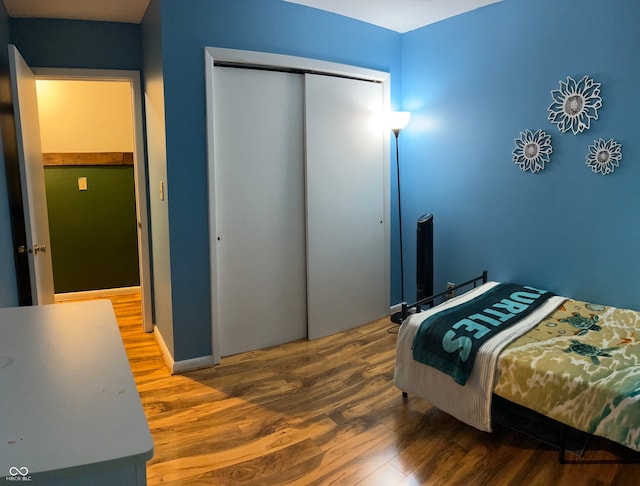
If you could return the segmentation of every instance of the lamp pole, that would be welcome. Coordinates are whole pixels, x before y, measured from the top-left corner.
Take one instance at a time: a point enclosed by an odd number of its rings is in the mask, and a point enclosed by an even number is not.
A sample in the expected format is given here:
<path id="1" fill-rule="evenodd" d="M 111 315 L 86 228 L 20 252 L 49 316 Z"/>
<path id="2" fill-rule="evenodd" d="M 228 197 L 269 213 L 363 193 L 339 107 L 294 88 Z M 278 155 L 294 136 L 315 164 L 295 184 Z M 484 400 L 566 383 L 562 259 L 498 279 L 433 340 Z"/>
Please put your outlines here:
<path id="1" fill-rule="evenodd" d="M 404 302 L 404 274 L 403 251 L 403 236 L 402 221 L 401 198 L 400 177 L 399 154 L 399 147 L 398 140 L 400 129 L 394 127 L 393 132 L 395 136 L 396 160 L 397 184 L 398 210 L 399 232 L 399 247 L 401 283 L 401 301 Z"/>
<path id="2" fill-rule="evenodd" d="M 402 303 L 405 303 L 404 280 L 403 240 L 402 218 L 400 170 L 399 159 L 399 133 L 408 123 L 411 116 L 410 112 L 393 112 L 389 114 L 388 124 L 395 137 L 396 159 L 397 187 L 398 209 L 399 235 L 400 276 L 401 280 L 401 295 Z M 398 324 L 402 324 L 402 312 L 397 312 L 391 315 L 391 322 Z"/>

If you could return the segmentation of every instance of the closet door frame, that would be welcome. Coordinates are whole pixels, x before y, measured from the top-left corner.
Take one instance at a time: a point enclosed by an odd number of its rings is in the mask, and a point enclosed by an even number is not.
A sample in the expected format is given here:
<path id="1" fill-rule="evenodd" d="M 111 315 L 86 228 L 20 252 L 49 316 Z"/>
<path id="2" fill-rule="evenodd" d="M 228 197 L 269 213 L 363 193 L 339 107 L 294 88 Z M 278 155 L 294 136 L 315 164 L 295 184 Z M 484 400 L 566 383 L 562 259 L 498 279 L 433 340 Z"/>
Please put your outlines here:
<path id="1" fill-rule="evenodd" d="M 383 96 L 383 113 L 390 111 L 390 73 L 353 66 L 306 58 L 268 53 L 211 47 L 204 47 L 205 65 L 207 130 L 208 185 L 209 205 L 209 231 L 211 298 L 212 346 L 212 352 L 214 363 L 220 362 L 217 273 L 216 226 L 216 215 L 214 129 L 215 100 L 213 87 L 216 79 L 216 66 L 241 65 L 276 70 L 292 70 L 311 73 L 332 75 L 372 81 L 381 83 Z M 384 210 L 385 258 L 384 264 L 385 286 L 385 308 L 390 309 L 389 287 L 390 283 L 390 176 L 389 169 L 390 147 L 390 137 L 383 136 Z M 238 309 L 238 317 L 242 317 L 242 309 Z"/>

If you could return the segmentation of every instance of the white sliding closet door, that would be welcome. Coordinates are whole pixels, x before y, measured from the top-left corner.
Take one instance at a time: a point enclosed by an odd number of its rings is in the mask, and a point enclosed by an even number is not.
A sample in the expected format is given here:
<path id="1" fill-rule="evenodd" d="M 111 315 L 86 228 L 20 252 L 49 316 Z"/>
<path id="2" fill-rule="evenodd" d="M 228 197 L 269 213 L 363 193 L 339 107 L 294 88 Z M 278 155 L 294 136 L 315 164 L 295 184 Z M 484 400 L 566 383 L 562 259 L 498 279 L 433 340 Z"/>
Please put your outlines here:
<path id="1" fill-rule="evenodd" d="M 381 128 L 372 128 L 372 116 L 382 112 L 383 104 L 382 86 L 378 83 L 329 76 L 305 75 L 306 196 L 307 200 L 307 272 L 308 338 L 313 339 L 349 329 L 387 315 L 385 271 L 384 187 L 383 134 Z"/>
<path id="2" fill-rule="evenodd" d="M 303 79 L 301 75 L 257 70 L 215 67 L 214 106 L 215 199 L 217 268 L 219 349 L 221 357 L 307 337 L 305 247 L 303 116 Z"/>

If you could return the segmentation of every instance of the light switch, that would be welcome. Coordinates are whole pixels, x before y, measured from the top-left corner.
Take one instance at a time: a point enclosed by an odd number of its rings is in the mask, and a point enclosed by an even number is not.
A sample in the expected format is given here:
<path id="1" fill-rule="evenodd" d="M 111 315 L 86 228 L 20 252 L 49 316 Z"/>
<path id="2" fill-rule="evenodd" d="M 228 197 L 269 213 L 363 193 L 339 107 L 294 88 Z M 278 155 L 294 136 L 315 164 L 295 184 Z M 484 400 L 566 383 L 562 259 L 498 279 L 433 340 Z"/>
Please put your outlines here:
<path id="1" fill-rule="evenodd" d="M 87 191 L 87 178 L 85 177 L 78 177 L 78 190 L 81 191 Z"/>

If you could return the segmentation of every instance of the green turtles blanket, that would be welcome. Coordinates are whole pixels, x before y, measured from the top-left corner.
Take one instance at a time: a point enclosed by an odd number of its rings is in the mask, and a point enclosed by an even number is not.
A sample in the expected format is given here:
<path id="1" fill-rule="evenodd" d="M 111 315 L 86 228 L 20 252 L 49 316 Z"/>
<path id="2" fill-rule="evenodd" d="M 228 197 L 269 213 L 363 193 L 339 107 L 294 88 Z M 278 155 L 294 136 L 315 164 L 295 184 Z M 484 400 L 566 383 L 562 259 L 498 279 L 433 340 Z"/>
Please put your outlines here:
<path id="1" fill-rule="evenodd" d="M 547 291 L 510 283 L 500 283 L 473 299 L 431 315 L 422 322 L 413 343 L 413 360 L 433 367 L 451 376 L 456 383 L 464 385 L 469 377 L 480 346 L 488 340 L 532 313 L 554 294 Z"/>

